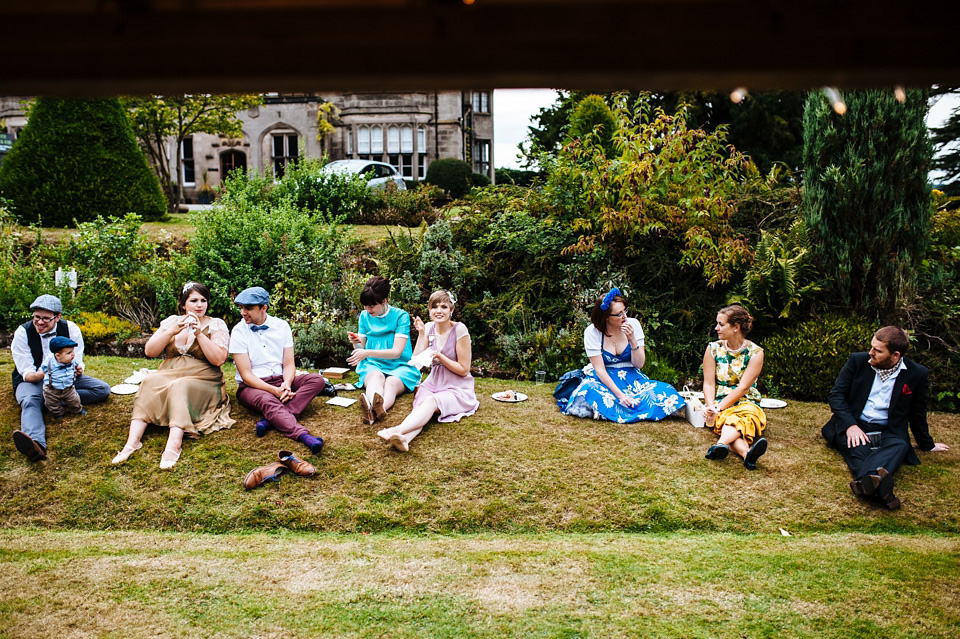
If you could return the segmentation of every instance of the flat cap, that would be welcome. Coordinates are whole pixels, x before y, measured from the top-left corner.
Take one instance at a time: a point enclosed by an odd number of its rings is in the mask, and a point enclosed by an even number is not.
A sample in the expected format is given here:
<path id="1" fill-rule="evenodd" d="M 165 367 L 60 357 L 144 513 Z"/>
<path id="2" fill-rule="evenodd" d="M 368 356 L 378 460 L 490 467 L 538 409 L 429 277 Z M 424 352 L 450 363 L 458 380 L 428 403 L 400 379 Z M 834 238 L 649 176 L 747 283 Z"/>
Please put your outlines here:
<path id="1" fill-rule="evenodd" d="M 50 340 L 49 348 L 52 353 L 56 353 L 65 348 L 78 346 L 77 342 L 67 337 L 57 336 Z"/>
<path id="2" fill-rule="evenodd" d="M 264 305 L 269 304 L 270 296 L 268 292 L 263 288 L 258 286 L 245 289 L 238 294 L 234 300 L 234 304 L 253 305 Z"/>
<path id="3" fill-rule="evenodd" d="M 62 314 L 62 305 L 61 301 L 58 297 L 48 294 L 44 294 L 36 298 L 30 306 L 30 310 L 40 309 L 49 311 L 58 314 Z"/>

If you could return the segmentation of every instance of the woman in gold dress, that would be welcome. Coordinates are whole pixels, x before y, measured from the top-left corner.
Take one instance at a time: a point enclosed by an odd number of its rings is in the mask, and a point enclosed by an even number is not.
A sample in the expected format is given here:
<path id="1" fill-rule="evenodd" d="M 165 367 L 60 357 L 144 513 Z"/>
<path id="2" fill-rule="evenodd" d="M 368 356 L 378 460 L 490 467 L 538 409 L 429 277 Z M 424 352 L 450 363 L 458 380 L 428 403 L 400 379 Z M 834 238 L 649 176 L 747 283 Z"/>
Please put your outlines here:
<path id="1" fill-rule="evenodd" d="M 146 343 L 144 351 L 148 357 L 164 357 L 157 371 L 147 375 L 141 383 L 134 404 L 128 439 L 125 445 L 112 461 L 115 465 L 121 463 L 142 446 L 141 440 L 148 423 L 169 427 L 170 431 L 160 463 L 160 469 L 171 469 L 179 459 L 184 435 L 193 438 L 232 426 L 234 422 L 229 416 L 229 403 L 221 368 L 228 355 L 229 331 L 223 320 L 207 316 L 210 294 L 206 287 L 196 282 L 189 282 L 183 287 L 178 304 L 178 314 L 162 321 L 159 329 Z"/>

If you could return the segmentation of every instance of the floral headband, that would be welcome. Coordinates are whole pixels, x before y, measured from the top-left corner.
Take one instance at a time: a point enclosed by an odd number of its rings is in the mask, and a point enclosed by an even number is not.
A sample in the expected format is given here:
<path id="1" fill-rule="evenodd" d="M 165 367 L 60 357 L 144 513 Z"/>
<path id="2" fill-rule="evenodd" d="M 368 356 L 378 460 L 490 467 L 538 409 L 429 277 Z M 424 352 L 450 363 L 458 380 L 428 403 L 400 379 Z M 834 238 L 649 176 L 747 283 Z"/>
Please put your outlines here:
<path id="1" fill-rule="evenodd" d="M 605 295 L 602 301 L 600 306 L 601 310 L 609 310 L 611 304 L 614 298 L 622 294 L 618 288 L 614 287 Z"/>
<path id="2" fill-rule="evenodd" d="M 187 281 L 189 282 L 185 283 L 182 289 L 181 294 L 185 293 L 193 287 L 197 285 L 199 283 L 191 281 Z"/>

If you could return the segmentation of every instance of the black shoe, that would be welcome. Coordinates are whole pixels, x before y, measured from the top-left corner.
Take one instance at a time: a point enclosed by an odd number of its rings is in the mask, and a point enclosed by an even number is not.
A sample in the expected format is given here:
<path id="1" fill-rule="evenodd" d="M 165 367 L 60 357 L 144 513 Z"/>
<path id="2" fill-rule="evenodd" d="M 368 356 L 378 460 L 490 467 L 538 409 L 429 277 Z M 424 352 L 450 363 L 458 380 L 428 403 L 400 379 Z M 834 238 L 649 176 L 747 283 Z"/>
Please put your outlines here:
<path id="1" fill-rule="evenodd" d="M 752 445 L 744 459 L 744 466 L 750 470 L 755 470 L 757 460 L 766 452 L 767 446 L 767 440 L 761 437 Z"/>
<path id="2" fill-rule="evenodd" d="M 727 457 L 730 448 L 724 444 L 717 444 L 710 447 L 707 452 L 705 458 L 713 460 L 721 460 Z"/>
<path id="3" fill-rule="evenodd" d="M 13 439 L 15 446 L 20 453 L 27 457 L 29 461 L 34 462 L 47 459 L 45 448 L 38 443 L 21 430 L 16 430 L 13 434 Z"/>
<path id="4" fill-rule="evenodd" d="M 320 396 L 336 397 L 338 393 L 336 389 L 330 382 L 325 380 L 325 385 L 318 395 L 322 395 Z"/>

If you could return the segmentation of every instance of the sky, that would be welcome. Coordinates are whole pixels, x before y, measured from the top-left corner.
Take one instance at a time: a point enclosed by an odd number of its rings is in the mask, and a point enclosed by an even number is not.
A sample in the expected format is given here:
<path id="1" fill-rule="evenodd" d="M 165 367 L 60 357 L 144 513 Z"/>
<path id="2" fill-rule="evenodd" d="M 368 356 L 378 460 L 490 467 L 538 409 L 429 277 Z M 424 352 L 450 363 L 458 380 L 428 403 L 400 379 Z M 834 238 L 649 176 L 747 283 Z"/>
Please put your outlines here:
<path id="1" fill-rule="evenodd" d="M 499 89 L 494 91 L 494 164 L 496 168 L 521 168 L 517 157 L 519 144 L 526 139 L 527 128 L 530 124 L 530 118 L 538 113 L 540 108 L 552 105 L 556 98 L 556 91 L 552 89 Z M 949 95 L 942 98 L 932 106 L 927 118 L 928 126 L 940 126 L 950 115 L 953 109 L 960 106 L 960 96 Z"/>
<path id="2" fill-rule="evenodd" d="M 531 117 L 539 113 L 540 108 L 552 105 L 556 98 L 556 91 L 551 89 L 499 89 L 494 91 L 493 100 L 494 108 L 494 167 L 499 168 L 522 168 L 517 158 L 519 144 L 525 140 Z"/>

